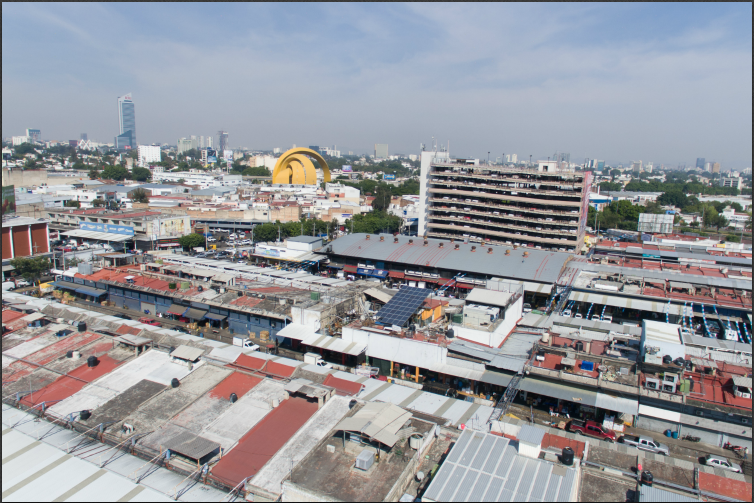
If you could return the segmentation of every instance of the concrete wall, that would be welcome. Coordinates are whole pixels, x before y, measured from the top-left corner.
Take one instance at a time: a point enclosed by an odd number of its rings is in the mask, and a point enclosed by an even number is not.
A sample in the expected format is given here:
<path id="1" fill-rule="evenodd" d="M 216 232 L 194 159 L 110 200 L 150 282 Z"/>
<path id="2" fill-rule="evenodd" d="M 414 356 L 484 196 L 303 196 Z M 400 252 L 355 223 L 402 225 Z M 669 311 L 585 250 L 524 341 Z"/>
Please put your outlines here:
<path id="1" fill-rule="evenodd" d="M 291 317 L 295 323 L 298 323 L 309 326 L 317 330 L 321 328 L 322 310 L 317 310 L 303 309 L 296 306 L 291 306 Z"/>
<path id="2" fill-rule="evenodd" d="M 33 185 L 39 186 L 46 183 L 48 186 L 57 185 L 68 185 L 80 181 L 89 180 L 88 174 L 79 173 L 75 176 L 48 176 L 48 170 L 34 170 L 12 169 L 2 168 L 2 186 L 13 185 L 17 187 L 29 187 Z"/>
<path id="3" fill-rule="evenodd" d="M 720 432 L 687 425 L 680 425 L 680 436 L 689 435 L 700 437 L 702 442 L 714 446 L 721 447 L 724 443 L 729 441 L 735 445 L 748 446 L 751 451 L 752 447 L 752 439 L 748 437 L 730 435 Z M 642 416 L 637 417 L 636 427 L 663 434 L 667 430 L 678 431 L 679 424 L 661 419 Z M 657 438 L 662 441 L 660 437 Z"/>

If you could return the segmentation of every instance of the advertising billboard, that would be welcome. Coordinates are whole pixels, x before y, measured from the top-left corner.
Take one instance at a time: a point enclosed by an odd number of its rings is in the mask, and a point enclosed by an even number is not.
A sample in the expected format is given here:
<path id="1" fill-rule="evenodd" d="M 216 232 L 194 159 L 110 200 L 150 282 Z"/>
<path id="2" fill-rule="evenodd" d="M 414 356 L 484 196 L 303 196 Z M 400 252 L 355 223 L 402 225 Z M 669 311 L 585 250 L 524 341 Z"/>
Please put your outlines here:
<path id="1" fill-rule="evenodd" d="M 396 175 L 394 174 L 384 174 L 383 176 L 383 180 L 394 180 L 396 179 Z"/>
<path id="2" fill-rule="evenodd" d="M 224 149 L 223 154 L 224 159 L 231 161 L 233 160 L 233 150 L 225 150 Z"/>
<path id="3" fill-rule="evenodd" d="M 350 165 L 343 165 L 342 168 L 342 172 L 344 173 L 348 173 L 352 172 L 352 166 Z"/>
<path id="4" fill-rule="evenodd" d="M 94 223 L 80 222 L 80 230 L 99 232 L 128 235 L 133 236 L 134 234 L 134 230 L 132 226 L 105 224 Z"/>
<path id="5" fill-rule="evenodd" d="M 207 163 L 217 163 L 217 151 L 213 149 L 208 149 L 206 150 L 207 158 Z"/>
<path id="6" fill-rule="evenodd" d="M 2 186 L 2 216 L 10 215 L 15 213 L 16 209 L 15 196 L 15 188 L 13 184 L 9 186 Z"/>

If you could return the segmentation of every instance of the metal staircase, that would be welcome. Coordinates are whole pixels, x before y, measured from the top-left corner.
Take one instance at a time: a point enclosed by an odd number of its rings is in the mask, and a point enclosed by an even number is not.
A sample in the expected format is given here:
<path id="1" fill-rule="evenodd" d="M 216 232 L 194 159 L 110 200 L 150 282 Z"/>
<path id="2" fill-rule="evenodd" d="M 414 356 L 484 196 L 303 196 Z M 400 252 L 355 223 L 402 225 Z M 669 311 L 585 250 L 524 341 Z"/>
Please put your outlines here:
<path id="1" fill-rule="evenodd" d="M 455 285 L 458 281 L 460 279 L 464 277 L 466 273 L 459 273 L 450 280 L 443 285 L 442 286 L 437 292 L 436 295 L 441 296 L 444 294 L 445 290 L 446 290 L 450 287 Z"/>
<path id="2" fill-rule="evenodd" d="M 560 290 L 558 293 L 560 296 L 559 300 L 556 306 L 552 311 L 556 313 L 561 313 L 568 302 L 570 294 L 572 290 L 572 286 L 568 285 Z M 570 302 L 573 303 L 573 301 Z"/>
<path id="3" fill-rule="evenodd" d="M 488 420 L 488 423 L 494 420 L 499 420 L 506 413 L 508 408 L 515 398 L 519 390 L 519 387 L 523 374 L 517 374 L 510 382 L 504 394 L 500 399 L 494 409 L 493 412 Z"/>

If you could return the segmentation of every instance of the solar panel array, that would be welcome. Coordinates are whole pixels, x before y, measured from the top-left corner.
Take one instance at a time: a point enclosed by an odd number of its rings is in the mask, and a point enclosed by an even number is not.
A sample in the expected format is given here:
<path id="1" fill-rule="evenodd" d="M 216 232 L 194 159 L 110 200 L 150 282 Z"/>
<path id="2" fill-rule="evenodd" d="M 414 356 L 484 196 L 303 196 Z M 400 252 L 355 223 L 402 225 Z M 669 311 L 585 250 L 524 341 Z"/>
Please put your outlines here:
<path id="1" fill-rule="evenodd" d="M 378 313 L 378 318 L 382 323 L 394 325 L 403 327 L 404 325 L 416 311 L 430 293 L 430 290 L 422 288 L 403 286 L 399 291 Z"/>

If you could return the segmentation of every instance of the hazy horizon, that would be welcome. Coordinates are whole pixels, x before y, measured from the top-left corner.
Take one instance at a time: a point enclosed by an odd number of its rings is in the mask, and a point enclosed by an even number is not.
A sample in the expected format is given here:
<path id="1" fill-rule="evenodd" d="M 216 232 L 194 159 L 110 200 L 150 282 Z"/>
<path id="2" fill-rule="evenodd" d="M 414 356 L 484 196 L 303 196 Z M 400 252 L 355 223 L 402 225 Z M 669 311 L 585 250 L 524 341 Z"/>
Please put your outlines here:
<path id="1" fill-rule="evenodd" d="M 673 166 L 703 157 L 733 170 L 751 166 L 752 108 L 752 11 L 750 3 L 578 4 L 82 4 L 3 3 L 3 137 L 23 134 L 26 127 L 41 129 L 43 138 L 65 141 L 84 133 L 97 142 L 111 142 L 118 131 L 117 97 L 131 92 L 135 103 L 137 142 L 175 144 L 179 137 L 216 135 L 221 128 L 229 133 L 230 148 L 270 149 L 312 145 L 337 146 L 342 152 L 371 153 L 375 143 L 389 143 L 390 153 L 414 154 L 434 137 L 454 155 L 484 158 L 516 153 L 520 160 L 541 159 L 558 152 L 569 152 L 574 163 L 591 157 L 617 163 L 638 160 Z"/>

